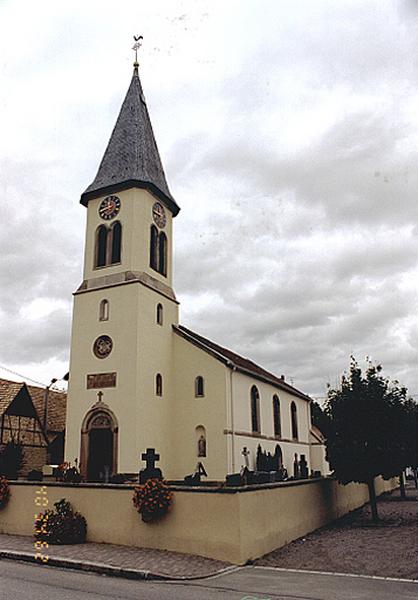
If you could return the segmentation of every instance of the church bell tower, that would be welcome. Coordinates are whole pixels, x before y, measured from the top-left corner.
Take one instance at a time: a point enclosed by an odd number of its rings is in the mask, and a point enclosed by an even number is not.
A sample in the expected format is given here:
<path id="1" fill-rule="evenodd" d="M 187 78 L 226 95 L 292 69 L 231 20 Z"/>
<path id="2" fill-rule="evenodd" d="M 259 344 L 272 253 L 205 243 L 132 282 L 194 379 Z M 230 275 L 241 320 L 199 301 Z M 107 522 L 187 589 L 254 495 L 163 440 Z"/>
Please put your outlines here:
<path id="1" fill-rule="evenodd" d="M 82 195 L 80 202 L 87 210 L 87 218 L 83 281 L 74 295 L 65 456 L 67 461 L 78 459 L 83 476 L 89 481 L 107 481 L 114 473 L 134 473 L 138 471 L 140 453 L 147 447 L 157 447 L 162 457 L 161 465 L 164 471 L 164 457 L 169 456 L 169 405 L 174 396 L 172 381 L 172 325 L 178 325 L 178 304 L 172 286 L 172 220 L 180 210 L 168 187 L 153 132 L 138 72 L 136 61 L 132 79 L 95 179 Z"/>

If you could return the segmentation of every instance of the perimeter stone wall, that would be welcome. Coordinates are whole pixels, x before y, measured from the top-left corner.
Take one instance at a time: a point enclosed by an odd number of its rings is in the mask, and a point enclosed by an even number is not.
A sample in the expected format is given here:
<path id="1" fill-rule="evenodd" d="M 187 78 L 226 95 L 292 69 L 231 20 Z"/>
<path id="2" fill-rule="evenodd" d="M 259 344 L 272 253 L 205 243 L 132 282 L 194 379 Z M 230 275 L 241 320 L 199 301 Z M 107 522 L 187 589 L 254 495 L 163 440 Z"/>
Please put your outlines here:
<path id="1" fill-rule="evenodd" d="M 0 533 L 32 536 L 34 515 L 40 508 L 35 504 L 36 492 L 44 485 L 42 498 L 47 498 L 49 507 L 62 498 L 69 500 L 87 519 L 89 541 L 163 549 L 195 554 L 239 564 L 260 556 L 297 538 L 301 537 L 367 502 L 368 492 L 366 485 L 356 484 L 341 485 L 332 478 L 265 485 L 254 489 L 174 488 L 174 502 L 171 510 L 159 523 L 144 523 L 132 505 L 133 486 L 124 486 L 92 484 L 33 483 L 20 481 L 11 483 L 11 497 L 7 506 L 0 511 Z M 384 481 L 377 477 L 376 490 L 378 495 L 397 486 L 397 480 Z"/>

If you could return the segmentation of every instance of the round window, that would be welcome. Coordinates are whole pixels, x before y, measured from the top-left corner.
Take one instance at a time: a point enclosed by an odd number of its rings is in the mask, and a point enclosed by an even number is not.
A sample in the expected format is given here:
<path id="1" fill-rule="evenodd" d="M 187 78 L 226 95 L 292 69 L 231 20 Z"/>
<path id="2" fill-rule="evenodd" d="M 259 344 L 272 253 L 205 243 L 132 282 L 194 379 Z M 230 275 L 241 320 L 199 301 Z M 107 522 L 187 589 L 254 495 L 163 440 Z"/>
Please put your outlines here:
<path id="1" fill-rule="evenodd" d="M 102 335 L 95 340 L 93 347 L 93 352 L 97 358 L 103 359 L 107 357 L 111 353 L 113 346 L 113 342 L 110 337 L 106 335 Z"/>

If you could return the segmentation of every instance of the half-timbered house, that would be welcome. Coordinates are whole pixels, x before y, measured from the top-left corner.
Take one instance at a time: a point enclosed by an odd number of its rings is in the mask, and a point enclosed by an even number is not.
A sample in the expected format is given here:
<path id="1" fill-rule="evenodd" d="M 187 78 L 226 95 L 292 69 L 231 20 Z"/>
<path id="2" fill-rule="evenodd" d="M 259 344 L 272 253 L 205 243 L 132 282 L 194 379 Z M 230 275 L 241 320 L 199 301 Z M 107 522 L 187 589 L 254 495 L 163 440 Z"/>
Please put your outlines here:
<path id="1" fill-rule="evenodd" d="M 59 392 L 8 380 L 0 379 L 0 451 L 10 441 L 23 444 L 24 464 L 21 474 L 24 475 L 34 469 L 41 469 L 46 464 L 57 464 L 63 461 L 66 403 L 66 396 L 65 392 Z"/>

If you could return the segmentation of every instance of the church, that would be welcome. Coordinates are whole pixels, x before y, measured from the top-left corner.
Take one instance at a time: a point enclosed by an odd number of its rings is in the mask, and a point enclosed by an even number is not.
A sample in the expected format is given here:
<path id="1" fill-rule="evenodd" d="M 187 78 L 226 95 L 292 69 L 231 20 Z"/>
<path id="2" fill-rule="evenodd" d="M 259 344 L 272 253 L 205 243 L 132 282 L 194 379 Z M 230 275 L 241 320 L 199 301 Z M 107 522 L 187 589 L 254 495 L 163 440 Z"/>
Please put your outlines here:
<path id="1" fill-rule="evenodd" d="M 166 479 L 181 480 L 201 463 L 210 481 L 221 481 L 244 466 L 255 469 L 257 448 L 275 455 L 291 476 L 295 458 L 304 456 L 309 472 L 328 473 L 322 436 L 311 426 L 310 397 L 286 382 L 284 375 L 276 376 L 255 363 L 183 326 L 179 323 L 179 304 L 173 288 L 173 221 L 180 209 L 168 186 L 155 139 L 138 71 L 138 65 L 135 61 L 132 79 L 96 176 L 81 196 L 81 203 L 87 211 L 83 281 L 74 294 L 73 316 L 65 440 L 65 460 L 73 463 L 77 460 L 86 481 L 108 481 L 113 474 L 135 475 L 142 466 L 141 455 L 149 447 L 159 454 L 159 465 Z"/>

